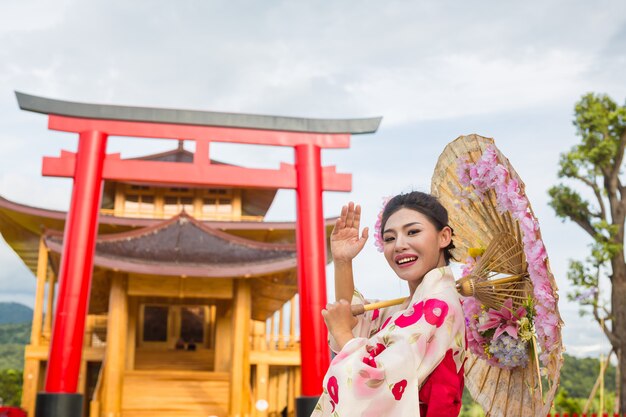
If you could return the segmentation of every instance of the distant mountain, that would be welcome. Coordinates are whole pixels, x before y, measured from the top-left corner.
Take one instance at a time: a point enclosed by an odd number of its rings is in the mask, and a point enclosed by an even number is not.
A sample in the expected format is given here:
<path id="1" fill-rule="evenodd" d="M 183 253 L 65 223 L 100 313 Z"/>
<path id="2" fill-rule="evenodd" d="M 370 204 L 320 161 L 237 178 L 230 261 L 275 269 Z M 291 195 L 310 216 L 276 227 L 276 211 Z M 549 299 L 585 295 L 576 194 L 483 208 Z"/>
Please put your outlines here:
<path id="1" fill-rule="evenodd" d="M 25 345 L 30 342 L 31 323 L 21 323 L 17 324 L 0 324 L 0 345 L 7 344 L 14 344 Z"/>
<path id="2" fill-rule="evenodd" d="M 25 305 L 13 302 L 0 302 L 0 324 L 14 324 L 31 322 L 33 315 L 33 310 Z"/>

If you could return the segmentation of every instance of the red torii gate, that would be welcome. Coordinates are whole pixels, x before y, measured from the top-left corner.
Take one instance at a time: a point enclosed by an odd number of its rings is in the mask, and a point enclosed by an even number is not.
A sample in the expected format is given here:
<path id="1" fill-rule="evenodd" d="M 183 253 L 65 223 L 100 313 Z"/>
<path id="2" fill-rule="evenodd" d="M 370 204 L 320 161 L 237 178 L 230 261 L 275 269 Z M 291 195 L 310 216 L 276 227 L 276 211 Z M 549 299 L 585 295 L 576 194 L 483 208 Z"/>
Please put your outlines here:
<path id="1" fill-rule="evenodd" d="M 325 265 L 325 244 L 322 202 L 322 191 L 351 191 L 351 174 L 337 174 L 334 167 L 321 167 L 321 148 L 349 148 L 351 134 L 375 133 L 382 118 L 329 120 L 103 105 L 68 102 L 38 97 L 15 92 L 21 109 L 49 115 L 48 129 L 79 133 L 77 153 L 62 151 L 60 157 L 44 157 L 42 173 L 46 176 L 71 177 L 75 180 L 65 230 L 59 277 L 59 287 L 44 391 L 37 394 L 36 417 L 77 417 L 82 415 L 82 395 L 76 393 L 81 359 L 86 314 L 91 282 L 98 217 L 103 180 L 132 181 L 160 184 L 182 184 L 212 186 L 244 186 L 293 189 L 297 190 L 297 218 L 298 282 L 300 305 L 302 397 L 298 399 L 298 417 L 310 413 L 317 397 L 321 394 L 323 377 L 330 362 L 325 326 L 319 312 L 326 304 Z M 119 154 L 106 154 L 107 137 L 112 136 L 195 140 L 196 148 L 192 164 L 121 159 Z M 282 164 L 278 170 L 245 168 L 210 164 L 209 142 L 223 142 L 294 147 L 296 165 Z"/>

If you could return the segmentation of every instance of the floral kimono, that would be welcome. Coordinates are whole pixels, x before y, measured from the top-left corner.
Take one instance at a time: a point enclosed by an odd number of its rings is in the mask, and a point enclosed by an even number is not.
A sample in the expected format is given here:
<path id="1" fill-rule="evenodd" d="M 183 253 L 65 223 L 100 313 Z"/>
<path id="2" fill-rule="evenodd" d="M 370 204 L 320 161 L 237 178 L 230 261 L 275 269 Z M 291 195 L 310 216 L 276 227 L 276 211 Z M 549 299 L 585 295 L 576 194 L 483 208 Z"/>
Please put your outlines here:
<path id="1" fill-rule="evenodd" d="M 457 416 L 460 410 L 463 385 L 463 365 L 465 357 L 465 320 L 453 275 L 448 267 L 430 270 L 416 290 L 407 309 L 397 306 L 381 310 L 373 310 L 359 317 L 359 322 L 353 330 L 354 337 L 340 350 L 331 336 L 329 345 L 337 354 L 332 361 L 323 382 L 323 393 L 311 417 L 418 417 L 440 417 Z M 355 291 L 354 303 L 370 303 Z"/>

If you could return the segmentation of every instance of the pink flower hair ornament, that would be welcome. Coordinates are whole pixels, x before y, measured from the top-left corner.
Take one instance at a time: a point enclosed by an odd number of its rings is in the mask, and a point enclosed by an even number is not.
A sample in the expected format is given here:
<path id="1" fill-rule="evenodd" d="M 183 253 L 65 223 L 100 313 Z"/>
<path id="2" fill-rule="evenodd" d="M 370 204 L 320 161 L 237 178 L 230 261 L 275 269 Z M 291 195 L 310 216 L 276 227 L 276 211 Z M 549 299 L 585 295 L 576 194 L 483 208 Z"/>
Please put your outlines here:
<path id="1" fill-rule="evenodd" d="M 383 197 L 382 202 L 382 206 L 380 211 L 377 217 L 377 220 L 374 227 L 374 243 L 376 247 L 379 252 L 383 252 L 384 248 L 384 243 L 382 235 L 382 217 L 385 209 L 388 203 L 394 196 L 386 196 L 388 197 Z"/>

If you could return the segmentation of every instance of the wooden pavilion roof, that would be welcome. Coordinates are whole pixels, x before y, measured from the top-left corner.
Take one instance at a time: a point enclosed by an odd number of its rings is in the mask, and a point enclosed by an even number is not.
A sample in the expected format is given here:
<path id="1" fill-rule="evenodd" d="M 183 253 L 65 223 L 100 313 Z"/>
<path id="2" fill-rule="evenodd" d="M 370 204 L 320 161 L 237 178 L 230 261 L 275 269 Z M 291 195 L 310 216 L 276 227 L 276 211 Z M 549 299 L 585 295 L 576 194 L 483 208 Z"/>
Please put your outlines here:
<path id="1" fill-rule="evenodd" d="M 67 214 L 63 211 L 45 209 L 22 204 L 11 201 L 0 196 L 0 234 L 34 274 L 36 272 L 39 241 L 44 231 L 63 231 Z M 253 241 L 273 243 L 295 243 L 295 222 L 260 222 L 238 221 L 208 221 L 200 223 L 214 230 Z M 153 227 L 164 222 L 164 219 L 131 218 L 119 217 L 101 214 L 99 219 L 98 232 L 99 236 L 115 233 L 127 232 L 140 228 Z M 336 219 L 332 218 L 325 221 L 328 236 Z"/>
<path id="2" fill-rule="evenodd" d="M 144 274 L 168 276 L 178 275 L 217 278 L 249 277 L 279 272 L 296 267 L 296 245 L 252 241 L 214 229 L 182 212 L 181 214 L 155 225 L 127 232 L 104 235 L 99 236 L 96 242 L 95 265 L 102 268 Z M 63 235 L 58 232 L 46 232 L 45 243 L 50 250 L 60 255 L 63 245 Z"/>

